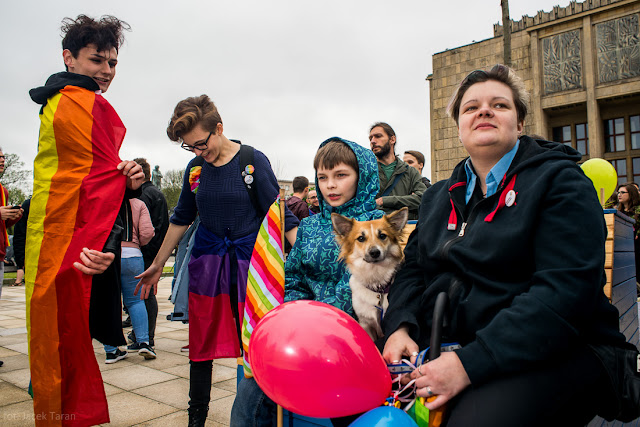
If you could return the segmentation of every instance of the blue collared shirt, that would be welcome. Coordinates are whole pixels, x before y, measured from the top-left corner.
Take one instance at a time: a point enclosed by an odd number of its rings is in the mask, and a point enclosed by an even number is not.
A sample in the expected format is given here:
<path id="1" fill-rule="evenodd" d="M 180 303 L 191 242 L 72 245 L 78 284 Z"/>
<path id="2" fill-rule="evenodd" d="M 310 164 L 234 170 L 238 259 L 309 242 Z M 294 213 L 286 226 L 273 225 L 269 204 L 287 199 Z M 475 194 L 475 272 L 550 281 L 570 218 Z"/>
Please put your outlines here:
<path id="1" fill-rule="evenodd" d="M 486 197 L 489 197 L 497 191 L 498 186 L 508 170 L 519 147 L 519 138 L 514 147 L 499 160 L 488 173 L 486 179 L 486 184 L 487 188 Z M 467 179 L 465 203 L 468 203 L 475 189 L 477 177 L 471 166 L 471 159 L 469 158 L 465 163 L 465 168 Z"/>

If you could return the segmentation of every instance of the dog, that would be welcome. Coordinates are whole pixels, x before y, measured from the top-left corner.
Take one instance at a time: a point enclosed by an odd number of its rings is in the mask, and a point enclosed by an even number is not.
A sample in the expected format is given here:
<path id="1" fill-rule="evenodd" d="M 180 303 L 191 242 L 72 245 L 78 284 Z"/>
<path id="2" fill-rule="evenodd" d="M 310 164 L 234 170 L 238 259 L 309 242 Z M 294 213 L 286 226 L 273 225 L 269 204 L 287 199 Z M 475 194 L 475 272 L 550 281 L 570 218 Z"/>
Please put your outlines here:
<path id="1" fill-rule="evenodd" d="M 359 323 L 374 341 L 383 336 L 381 321 L 383 315 L 388 307 L 388 292 L 397 270 L 404 259 L 404 254 L 401 246 L 403 231 L 408 219 L 408 208 L 405 207 L 379 219 L 367 221 L 359 221 L 334 213 L 330 214 L 336 241 L 341 248 L 339 257 L 346 265 L 351 273 L 349 284 L 352 292 L 352 304 Z"/>

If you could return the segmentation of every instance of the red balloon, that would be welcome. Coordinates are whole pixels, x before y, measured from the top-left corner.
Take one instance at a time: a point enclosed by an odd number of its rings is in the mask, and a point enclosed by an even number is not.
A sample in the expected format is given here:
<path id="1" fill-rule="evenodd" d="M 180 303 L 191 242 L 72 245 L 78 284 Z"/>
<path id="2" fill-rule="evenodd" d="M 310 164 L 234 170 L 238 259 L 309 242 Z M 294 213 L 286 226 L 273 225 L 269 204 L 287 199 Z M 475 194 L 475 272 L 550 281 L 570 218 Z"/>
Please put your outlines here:
<path id="1" fill-rule="evenodd" d="M 381 405 L 389 395 L 391 388 L 391 378 L 385 362 L 371 339 L 361 326 L 345 312 L 327 304 L 315 301 L 301 300 L 283 304 L 272 310 L 258 323 L 251 337 L 249 349 L 252 370 L 258 385 L 271 399 L 286 409 L 301 415 L 320 418 L 339 417 L 365 412 Z"/>

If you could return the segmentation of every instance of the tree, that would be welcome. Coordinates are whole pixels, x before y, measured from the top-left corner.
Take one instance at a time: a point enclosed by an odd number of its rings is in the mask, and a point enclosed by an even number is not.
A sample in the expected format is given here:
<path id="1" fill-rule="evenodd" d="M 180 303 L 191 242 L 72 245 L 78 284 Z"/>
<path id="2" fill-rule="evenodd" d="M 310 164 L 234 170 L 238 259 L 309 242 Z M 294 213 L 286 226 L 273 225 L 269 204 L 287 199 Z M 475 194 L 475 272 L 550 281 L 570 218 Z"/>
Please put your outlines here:
<path id="1" fill-rule="evenodd" d="M 5 166 L 4 171 L 0 177 L 0 181 L 9 193 L 9 197 L 8 204 L 21 204 L 32 191 L 32 185 L 31 180 L 32 174 L 32 170 L 26 169 L 23 161 L 21 161 L 18 155 L 13 153 L 5 153 Z"/>
<path id="2" fill-rule="evenodd" d="M 184 169 L 180 170 L 171 170 L 165 173 L 163 177 L 162 186 L 161 190 L 166 198 L 167 202 L 170 212 L 174 210 L 176 206 L 182 189 L 183 181 L 185 170 Z"/>

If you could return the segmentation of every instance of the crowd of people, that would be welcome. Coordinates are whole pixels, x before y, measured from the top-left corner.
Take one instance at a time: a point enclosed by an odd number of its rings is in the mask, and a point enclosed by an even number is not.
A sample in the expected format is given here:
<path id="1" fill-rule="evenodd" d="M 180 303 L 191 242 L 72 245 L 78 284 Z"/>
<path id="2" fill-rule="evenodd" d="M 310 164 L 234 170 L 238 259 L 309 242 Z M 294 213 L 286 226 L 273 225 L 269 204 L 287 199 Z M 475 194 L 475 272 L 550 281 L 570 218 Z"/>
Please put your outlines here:
<path id="1" fill-rule="evenodd" d="M 613 349 L 629 349 L 618 329 L 618 313 L 603 294 L 605 228 L 602 211 L 592 185 L 577 164 L 582 155 L 568 146 L 523 135 L 529 97 L 520 78 L 509 67 L 498 65 L 469 73 L 457 88 L 446 111 L 458 127 L 460 141 L 470 156 L 456 166 L 450 178 L 433 184 L 421 175 L 425 155 L 412 149 L 396 155 L 397 134 L 388 123 L 376 122 L 369 129 L 369 148 L 336 136 L 321 143 L 314 158 L 315 182 L 296 176 L 285 210 L 285 234 L 291 248 L 285 263 L 285 301 L 312 300 L 332 305 L 355 317 L 349 285 L 351 273 L 339 259 L 339 248 L 332 231 L 331 213 L 359 220 L 376 219 L 406 206 L 417 225 L 405 248 L 406 259 L 389 290 L 389 307 L 382 320 L 385 337 L 377 343 L 388 364 L 411 358 L 429 345 L 435 299 L 441 291 L 449 294 L 449 320 L 443 332 L 445 340 L 462 346 L 420 366 L 404 379 L 415 381 L 417 397 L 437 397 L 425 404 L 431 411 L 446 406 L 445 425 L 539 425 L 552 420 L 554 424 L 584 425 L 597 414 L 613 419 L 617 414 L 618 394 L 609 368 L 617 362 L 602 355 Z M 50 76 L 45 86 L 31 90 L 32 99 L 42 106 L 39 150 L 33 167 L 37 181 L 26 222 L 27 255 L 24 263 L 30 319 L 30 357 L 35 411 L 61 412 L 60 396 L 77 400 L 71 405 L 88 425 L 108 422 L 103 389 L 77 382 L 67 383 L 48 370 L 51 350 L 68 372 L 83 368 L 82 381 L 100 381 L 97 365 L 74 365 L 71 351 L 83 353 L 94 337 L 104 344 L 107 363 L 116 363 L 135 350 L 146 359 L 155 359 L 154 338 L 157 303 L 155 296 L 163 267 L 191 225 L 198 219 L 188 260 L 189 377 L 189 426 L 204 426 L 209 407 L 213 359 L 242 356 L 241 331 L 250 258 L 260 224 L 280 189 L 267 157 L 257 149 L 226 137 L 221 112 L 207 95 L 185 98 L 176 105 L 166 130 L 168 138 L 195 155 L 185 169 L 181 194 L 171 218 L 161 192 L 153 185 L 147 160 L 119 161 L 117 153 L 124 138 L 124 125 L 103 96 L 114 79 L 118 53 L 129 25 L 112 16 L 97 20 L 81 15 L 63 22 L 63 59 L 67 71 Z M 252 377 L 241 378 L 232 410 L 231 426 L 272 426 L 277 408 Z M 21 206 L 7 206 L 7 191 L 2 189 L 0 255 L 7 249 L 7 229 L 26 214 Z M 67 323 L 51 310 L 50 292 L 79 297 L 80 311 Z M 632 217 L 640 217 L 640 194 L 633 184 L 619 187 L 617 208 Z M 61 231 L 46 227 L 61 217 L 71 224 L 64 255 L 50 257 Z M 51 156 L 62 166 L 72 164 L 81 184 L 68 185 L 63 172 L 51 173 Z M 123 349 L 121 300 L 131 316 L 133 342 Z M 88 121 L 101 130 L 89 135 L 78 130 Z M 54 195 L 66 203 L 62 212 L 50 208 Z M 358 415 L 331 420 L 334 425 L 349 425 Z M 61 340 L 52 344 L 49 321 L 57 327 Z M 78 334 L 69 350 L 68 334 Z M 78 387 L 92 391 L 76 396 Z M 92 157 L 91 168 L 81 162 Z M 71 217 L 71 205 L 79 210 Z"/>

